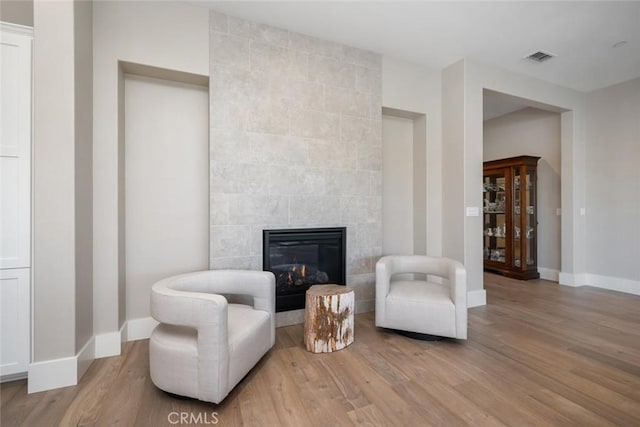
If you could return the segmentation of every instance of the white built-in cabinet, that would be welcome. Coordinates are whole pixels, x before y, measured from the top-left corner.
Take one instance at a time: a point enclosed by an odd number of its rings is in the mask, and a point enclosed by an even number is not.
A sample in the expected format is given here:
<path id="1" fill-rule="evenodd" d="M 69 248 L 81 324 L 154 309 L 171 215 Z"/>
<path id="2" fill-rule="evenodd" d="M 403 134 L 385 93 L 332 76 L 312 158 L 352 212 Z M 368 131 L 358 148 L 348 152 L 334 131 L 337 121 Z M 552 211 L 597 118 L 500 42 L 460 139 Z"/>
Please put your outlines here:
<path id="1" fill-rule="evenodd" d="M 27 372 L 30 359 L 30 287 L 31 265 L 31 197 L 32 89 L 32 29 L 0 22 L 0 81 L 0 274 L 0 378 L 7 379 Z"/>

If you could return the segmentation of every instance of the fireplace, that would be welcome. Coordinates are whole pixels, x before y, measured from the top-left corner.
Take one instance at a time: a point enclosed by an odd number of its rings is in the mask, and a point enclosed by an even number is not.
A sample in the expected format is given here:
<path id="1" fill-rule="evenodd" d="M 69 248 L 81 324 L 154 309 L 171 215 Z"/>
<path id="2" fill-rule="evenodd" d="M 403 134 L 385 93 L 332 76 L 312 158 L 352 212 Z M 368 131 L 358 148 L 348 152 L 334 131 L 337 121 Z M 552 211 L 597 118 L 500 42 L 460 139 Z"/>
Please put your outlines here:
<path id="1" fill-rule="evenodd" d="M 263 230 L 263 270 L 273 272 L 276 278 L 276 311 L 279 312 L 305 308 L 305 291 L 314 284 L 346 284 L 346 227 L 337 228 L 319 228 L 268 230 Z"/>

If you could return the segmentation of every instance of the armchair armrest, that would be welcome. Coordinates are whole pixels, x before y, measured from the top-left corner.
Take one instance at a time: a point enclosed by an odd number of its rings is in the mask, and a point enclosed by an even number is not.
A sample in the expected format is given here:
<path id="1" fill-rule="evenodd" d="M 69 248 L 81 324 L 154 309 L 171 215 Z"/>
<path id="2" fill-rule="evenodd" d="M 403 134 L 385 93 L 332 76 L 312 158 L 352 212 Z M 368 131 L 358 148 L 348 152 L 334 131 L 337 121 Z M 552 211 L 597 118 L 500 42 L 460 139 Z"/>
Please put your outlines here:
<path id="1" fill-rule="evenodd" d="M 209 270 L 200 272 L 180 275 L 162 280 L 153 285 L 151 302 L 152 310 L 152 316 L 161 322 L 196 327 L 206 324 L 217 324 L 224 321 L 224 338 L 226 343 L 227 300 L 220 294 L 241 294 L 253 297 L 255 309 L 270 313 L 272 336 L 271 335 L 272 346 L 275 342 L 275 278 L 272 272 L 240 270 Z M 154 310 L 154 306 L 160 307 L 178 305 L 174 296 L 181 296 L 187 298 L 199 298 L 200 304 L 214 304 L 201 310 L 195 310 L 194 302 L 184 302 L 180 309 L 171 310 L 171 312 L 182 312 L 180 322 L 165 317 L 161 318 L 155 316 L 167 316 L 172 313 L 161 313 Z M 171 296 L 169 304 L 162 304 L 162 295 Z M 203 319 L 193 319 L 201 312 L 207 312 Z M 221 316 L 224 320 L 216 319 L 208 316 Z"/>
<path id="2" fill-rule="evenodd" d="M 226 374 L 229 362 L 228 347 L 228 305 L 226 300 L 223 296 L 204 292 L 197 292 L 175 289 L 176 277 L 160 280 L 153 285 L 151 293 L 151 314 L 153 318 L 162 323 L 174 325 L 191 327 L 197 330 L 198 361 L 201 372 L 211 372 L 211 378 L 202 377 L 199 381 L 199 395 L 204 396 L 208 393 L 218 396 L 226 390 L 228 382 Z"/>
<path id="3" fill-rule="evenodd" d="M 456 306 L 467 307 L 467 292 L 466 269 L 460 262 L 449 259 L 448 274 L 451 290 L 451 298 Z"/>
<path id="4" fill-rule="evenodd" d="M 192 327 L 197 329 L 206 325 L 215 325 L 220 323 L 222 319 L 226 319 L 227 301 L 223 296 L 211 293 L 188 291 L 176 289 L 171 286 L 175 278 L 168 278 L 154 284 L 151 293 L 151 316 L 159 322 L 175 325 Z"/>
<path id="5" fill-rule="evenodd" d="M 390 280 L 396 269 L 397 259 L 393 256 L 386 256 L 381 258 L 380 258 L 376 264 L 375 295 L 375 311 L 376 325 L 381 325 L 385 318 L 385 296 L 389 293 L 390 285 Z"/>

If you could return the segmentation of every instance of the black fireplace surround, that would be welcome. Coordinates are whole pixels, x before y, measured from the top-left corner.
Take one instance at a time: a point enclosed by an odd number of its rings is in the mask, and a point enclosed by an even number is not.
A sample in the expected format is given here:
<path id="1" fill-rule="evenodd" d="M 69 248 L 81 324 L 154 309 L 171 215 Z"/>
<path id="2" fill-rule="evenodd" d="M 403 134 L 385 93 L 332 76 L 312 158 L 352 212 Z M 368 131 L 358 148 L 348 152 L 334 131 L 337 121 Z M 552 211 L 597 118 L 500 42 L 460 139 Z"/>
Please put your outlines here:
<path id="1" fill-rule="evenodd" d="M 335 228 L 319 228 L 263 230 L 263 270 L 273 272 L 276 278 L 276 311 L 280 312 L 305 308 L 305 291 L 314 284 L 346 284 L 346 227 Z"/>

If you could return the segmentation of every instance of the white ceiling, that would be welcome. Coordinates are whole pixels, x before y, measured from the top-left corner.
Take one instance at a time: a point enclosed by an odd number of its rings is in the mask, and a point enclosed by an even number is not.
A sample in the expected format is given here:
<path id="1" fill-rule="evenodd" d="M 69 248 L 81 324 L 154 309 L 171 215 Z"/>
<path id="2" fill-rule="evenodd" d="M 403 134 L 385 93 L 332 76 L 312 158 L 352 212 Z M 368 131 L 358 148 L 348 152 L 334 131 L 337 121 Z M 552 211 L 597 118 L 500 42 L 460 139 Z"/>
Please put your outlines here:
<path id="1" fill-rule="evenodd" d="M 486 89 L 483 89 L 483 119 L 484 121 L 499 117 L 525 108 L 535 108 L 551 112 L 559 113 L 567 110 L 558 107 L 515 96 Z"/>
<path id="2" fill-rule="evenodd" d="M 529 107 L 520 101 L 503 99 L 484 94 L 483 99 L 483 121 L 490 120 L 513 112 Z"/>
<path id="3" fill-rule="evenodd" d="M 470 58 L 581 91 L 588 91 L 640 77 L 640 1 L 616 2 L 612 1 L 518 2 L 415 2 L 393 1 L 381 2 L 361 1 L 339 2 L 320 2 L 314 1 L 290 2 L 202 1 L 197 3 L 230 15 L 275 26 L 403 59 L 431 68 L 442 69 L 463 58 Z M 558 56 L 544 63 L 535 63 L 521 58 L 538 50 L 550 52 Z M 614 44 L 621 41 L 628 42 L 621 47 L 613 48 Z"/>

